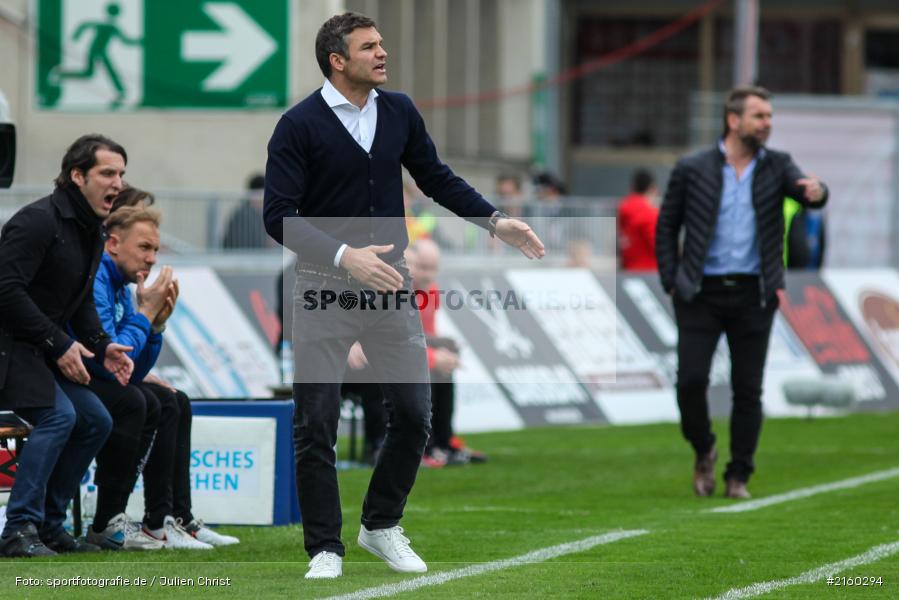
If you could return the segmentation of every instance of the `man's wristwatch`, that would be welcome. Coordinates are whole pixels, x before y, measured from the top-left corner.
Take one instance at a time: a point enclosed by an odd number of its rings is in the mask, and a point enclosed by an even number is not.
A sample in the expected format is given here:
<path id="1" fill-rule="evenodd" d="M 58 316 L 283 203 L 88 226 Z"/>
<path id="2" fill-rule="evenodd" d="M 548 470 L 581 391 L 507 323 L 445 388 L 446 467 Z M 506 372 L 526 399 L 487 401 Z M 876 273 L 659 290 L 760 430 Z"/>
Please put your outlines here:
<path id="1" fill-rule="evenodd" d="M 488 230 L 491 238 L 494 238 L 496 234 L 496 227 L 499 220 L 505 218 L 510 218 L 509 214 L 496 210 L 490 217 L 488 221 Z"/>

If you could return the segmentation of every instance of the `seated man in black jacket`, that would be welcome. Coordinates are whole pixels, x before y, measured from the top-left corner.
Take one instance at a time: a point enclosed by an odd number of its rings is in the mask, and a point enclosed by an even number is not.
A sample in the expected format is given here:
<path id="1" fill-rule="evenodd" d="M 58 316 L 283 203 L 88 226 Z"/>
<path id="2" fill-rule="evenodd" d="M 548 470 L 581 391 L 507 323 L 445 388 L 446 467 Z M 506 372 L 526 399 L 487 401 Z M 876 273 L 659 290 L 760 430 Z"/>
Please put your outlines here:
<path id="1" fill-rule="evenodd" d="M 46 556 L 61 552 L 96 550 L 96 546 L 74 540 L 63 528 L 67 505 L 77 491 L 82 476 L 111 431 L 112 420 L 103 405 L 86 386 L 91 379 L 81 358 L 97 356 L 122 386 L 127 383 L 134 365 L 126 353 L 132 348 L 112 343 L 101 327 L 94 304 L 92 282 L 103 248 L 102 221 L 109 213 L 114 196 L 121 191 L 127 157 L 123 147 L 99 134 L 80 137 L 66 152 L 53 194 L 21 208 L 4 226 L 0 235 L 0 409 L 10 409 L 34 427 L 20 456 L 15 481 L 7 507 L 7 520 L 0 542 L 0 554 L 7 556 Z M 70 323 L 78 339 L 72 339 L 65 331 Z"/>

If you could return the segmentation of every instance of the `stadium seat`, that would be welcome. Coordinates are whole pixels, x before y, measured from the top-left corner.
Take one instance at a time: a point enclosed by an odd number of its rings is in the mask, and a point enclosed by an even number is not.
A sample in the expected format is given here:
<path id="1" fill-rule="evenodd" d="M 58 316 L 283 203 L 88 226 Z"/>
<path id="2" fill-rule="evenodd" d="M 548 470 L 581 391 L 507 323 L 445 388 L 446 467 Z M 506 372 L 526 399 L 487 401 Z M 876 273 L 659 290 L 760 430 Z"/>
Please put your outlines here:
<path id="1" fill-rule="evenodd" d="M 812 418 L 813 408 L 817 406 L 835 409 L 848 409 L 856 402 L 855 390 L 852 384 L 835 376 L 824 375 L 814 378 L 793 379 L 783 382 L 782 389 L 786 402 L 794 406 L 802 406 L 807 408 L 807 417 Z"/>

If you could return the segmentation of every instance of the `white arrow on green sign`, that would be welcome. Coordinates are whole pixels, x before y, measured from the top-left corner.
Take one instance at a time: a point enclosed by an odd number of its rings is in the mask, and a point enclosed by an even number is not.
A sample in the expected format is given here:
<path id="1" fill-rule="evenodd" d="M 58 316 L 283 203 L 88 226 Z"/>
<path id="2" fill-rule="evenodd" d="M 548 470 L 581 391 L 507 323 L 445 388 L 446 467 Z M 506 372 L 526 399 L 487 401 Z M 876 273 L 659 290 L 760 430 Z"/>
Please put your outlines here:
<path id="1" fill-rule="evenodd" d="M 211 90 L 230 91 L 236 88 L 278 49 L 278 43 L 237 5 L 233 3 L 208 2 L 203 5 L 203 9 L 221 28 L 220 32 L 194 31 L 182 34 L 182 55 L 185 61 L 222 61 L 222 65 L 202 82 L 202 89 Z"/>

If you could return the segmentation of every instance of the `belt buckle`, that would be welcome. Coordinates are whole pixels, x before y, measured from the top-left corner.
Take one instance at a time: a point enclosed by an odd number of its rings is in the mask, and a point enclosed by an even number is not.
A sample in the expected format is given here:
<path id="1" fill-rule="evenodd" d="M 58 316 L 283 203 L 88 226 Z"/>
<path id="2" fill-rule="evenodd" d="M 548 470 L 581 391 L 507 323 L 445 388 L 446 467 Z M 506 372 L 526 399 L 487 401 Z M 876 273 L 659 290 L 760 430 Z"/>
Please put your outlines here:
<path id="1" fill-rule="evenodd" d="M 726 287 L 733 287 L 737 286 L 738 282 L 737 280 L 731 277 L 724 275 L 721 280 L 722 284 Z"/>

